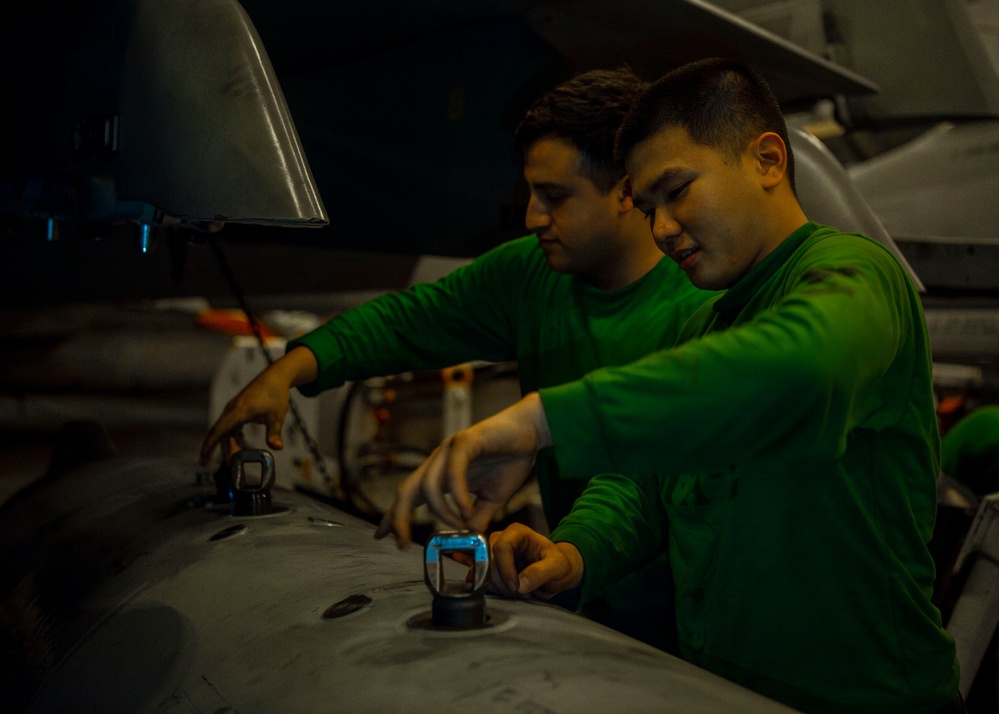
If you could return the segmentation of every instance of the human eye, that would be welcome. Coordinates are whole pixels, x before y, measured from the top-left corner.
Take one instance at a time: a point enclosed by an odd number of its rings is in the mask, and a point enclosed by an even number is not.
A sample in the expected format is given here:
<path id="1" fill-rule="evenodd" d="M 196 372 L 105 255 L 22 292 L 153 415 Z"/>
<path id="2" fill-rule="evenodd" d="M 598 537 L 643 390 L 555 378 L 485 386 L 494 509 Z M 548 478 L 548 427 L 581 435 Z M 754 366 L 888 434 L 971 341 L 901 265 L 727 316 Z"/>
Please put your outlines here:
<path id="1" fill-rule="evenodd" d="M 650 207 L 636 206 L 639 210 L 649 222 L 650 228 L 654 227 L 656 213 L 656 209 L 654 207 Z"/>
<path id="2" fill-rule="evenodd" d="M 561 187 L 549 185 L 544 187 L 539 186 L 534 189 L 537 199 L 546 205 L 551 206 L 556 206 L 564 202 L 569 196 L 569 192 Z"/>
<path id="3" fill-rule="evenodd" d="M 666 199 L 669 201 L 675 201 L 681 198 L 692 181 L 688 180 L 680 183 L 672 187 L 666 191 Z"/>
<path id="4" fill-rule="evenodd" d="M 544 193 L 543 200 L 546 204 L 553 206 L 557 206 L 563 203 L 568 197 L 568 193 L 556 190 L 557 191 L 549 191 Z"/>

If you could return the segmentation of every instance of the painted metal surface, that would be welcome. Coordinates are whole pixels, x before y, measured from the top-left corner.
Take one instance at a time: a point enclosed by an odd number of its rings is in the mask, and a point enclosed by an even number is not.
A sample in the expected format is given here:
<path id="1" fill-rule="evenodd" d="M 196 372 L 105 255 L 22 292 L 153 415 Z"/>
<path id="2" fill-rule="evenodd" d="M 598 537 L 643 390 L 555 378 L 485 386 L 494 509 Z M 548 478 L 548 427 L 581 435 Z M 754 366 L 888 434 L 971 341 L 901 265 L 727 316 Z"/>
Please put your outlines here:
<path id="1" fill-rule="evenodd" d="M 850 168 L 849 175 L 892 234 L 908 241 L 932 241 L 964 245 L 999 245 L 997 197 L 999 193 L 999 120 L 943 122 L 910 142 Z"/>
<path id="2" fill-rule="evenodd" d="M 999 120 L 941 122 L 915 139 L 850 168 L 850 178 L 909 256 L 913 266 L 929 287 L 976 292 L 994 292 L 999 289 L 999 183 Z"/>
<path id="3" fill-rule="evenodd" d="M 4 701 L 27 712 L 78 711 L 179 712 L 399 711 L 554 712 L 658 711 L 697 712 L 785 712 L 786 708 L 673 657 L 554 606 L 540 602 L 487 598 L 487 610 L 498 615 L 498 626 L 466 632 L 442 632 L 406 626 L 407 621 L 431 607 L 419 547 L 399 551 L 393 543 L 372 540 L 373 526 L 297 493 L 275 488 L 273 501 L 284 509 L 267 516 L 234 517 L 210 502 L 213 491 L 186 460 L 108 459 L 41 481 L 6 504 L 0 514 L 0 555 L 5 561 L 0 602 L 7 653 Z M 457 579 L 465 570 L 453 563 Z"/>
<path id="4" fill-rule="evenodd" d="M 329 223 L 281 88 L 265 50 L 249 17 L 236 0 L 137 0 L 132 4 L 120 99 L 121 141 L 115 169 L 120 192 L 151 204 L 173 216 L 211 221 L 316 226 Z"/>
<path id="5" fill-rule="evenodd" d="M 768 81 L 782 106 L 806 106 L 818 99 L 839 94 L 867 95 L 880 91 L 877 84 L 861 74 L 831 61 L 719 7 L 717 3 L 700 0 L 633 0 L 626 9 L 602 0 L 539 0 L 528 4 L 527 16 L 533 29 L 578 66 L 587 68 L 628 64 L 644 75 L 654 78 L 685 62 L 712 56 L 724 56 L 752 63 Z"/>
<path id="6" fill-rule="evenodd" d="M 881 243 L 896 257 L 906 270 L 920 291 L 925 291 L 923 284 L 894 240 L 858 189 L 853 184 L 847 171 L 827 147 L 814 136 L 797 127 L 788 127 L 789 137 L 794 155 L 796 189 L 800 203 L 809 219 L 832 226 L 847 232 L 859 232 Z"/>
<path id="7" fill-rule="evenodd" d="M 954 566 L 955 573 L 961 570 L 968 558 L 976 557 L 946 627 L 956 641 L 958 660 L 961 664 L 960 692 L 967 698 L 999 624 L 999 493 L 992 493 L 982 499 Z"/>
<path id="8" fill-rule="evenodd" d="M 237 0 L 101 0 L 85 3 L 45 0 L 35 8 L 18 10 L 6 23 L 15 29 L 7 39 L 18 66 L 14 93 L 20 105 L 9 133 L 10 168 L 4 170 L 0 209 L 31 224 L 33 219 L 48 219 L 48 237 L 54 242 L 61 231 L 74 236 L 74 226 L 92 226 L 84 235 L 107 238 L 115 234 L 107 225 L 134 225 L 139 251 L 147 254 L 167 232 L 197 224 L 233 222 L 280 226 L 324 226 L 329 220 L 280 85 L 256 29 Z"/>

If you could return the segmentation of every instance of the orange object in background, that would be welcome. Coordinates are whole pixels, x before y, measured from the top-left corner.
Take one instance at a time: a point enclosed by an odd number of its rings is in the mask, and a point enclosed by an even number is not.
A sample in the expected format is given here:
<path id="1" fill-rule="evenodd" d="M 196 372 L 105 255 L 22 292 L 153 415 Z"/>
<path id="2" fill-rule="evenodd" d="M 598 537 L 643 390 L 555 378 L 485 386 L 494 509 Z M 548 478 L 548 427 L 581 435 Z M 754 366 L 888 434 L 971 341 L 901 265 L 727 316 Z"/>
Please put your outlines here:
<path id="1" fill-rule="evenodd" d="M 247 316 L 242 310 L 227 308 L 207 308 L 198 313 L 195 318 L 195 324 L 200 327 L 225 334 L 254 336 L 254 332 Z M 260 320 L 256 320 L 260 333 L 260 337 L 266 340 L 279 335 Z"/>

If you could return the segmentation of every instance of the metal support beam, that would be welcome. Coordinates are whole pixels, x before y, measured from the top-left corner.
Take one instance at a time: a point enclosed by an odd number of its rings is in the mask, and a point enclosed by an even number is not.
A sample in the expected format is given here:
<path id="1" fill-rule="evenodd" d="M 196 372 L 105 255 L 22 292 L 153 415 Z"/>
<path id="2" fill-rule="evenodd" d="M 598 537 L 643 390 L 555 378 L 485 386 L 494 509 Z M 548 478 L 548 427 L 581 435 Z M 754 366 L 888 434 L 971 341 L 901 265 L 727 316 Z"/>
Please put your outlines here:
<path id="1" fill-rule="evenodd" d="M 948 623 L 947 628 L 956 641 L 958 660 L 961 666 L 960 690 L 963 696 L 967 697 L 987 648 L 999 623 L 999 493 L 994 493 L 983 498 L 954 567 L 955 572 L 959 571 L 968 557 L 973 554 L 977 556 Z"/>

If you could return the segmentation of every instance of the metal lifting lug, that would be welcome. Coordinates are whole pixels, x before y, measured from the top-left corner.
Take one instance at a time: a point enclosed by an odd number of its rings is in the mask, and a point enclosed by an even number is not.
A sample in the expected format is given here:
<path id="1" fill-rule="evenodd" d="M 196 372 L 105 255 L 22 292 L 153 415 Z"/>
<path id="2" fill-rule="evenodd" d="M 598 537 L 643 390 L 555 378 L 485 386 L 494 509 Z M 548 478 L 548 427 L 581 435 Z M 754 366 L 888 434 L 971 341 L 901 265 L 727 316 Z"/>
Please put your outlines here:
<path id="1" fill-rule="evenodd" d="M 232 456 L 230 464 L 234 502 L 234 516 L 251 516 L 264 515 L 272 512 L 271 488 L 275 479 L 274 459 L 270 451 L 246 449 L 237 452 Z M 245 466 L 250 463 L 259 463 L 261 471 L 259 483 L 250 483 Z"/>
<path id="2" fill-rule="evenodd" d="M 464 530 L 438 531 L 426 543 L 424 553 L 424 571 L 426 584 L 435 597 L 462 598 L 469 598 L 482 593 L 488 573 L 489 561 L 488 545 L 483 535 Z M 463 553 L 471 556 L 473 561 L 472 570 L 472 577 L 470 581 L 449 583 L 445 581 L 441 557 L 455 553 Z"/>
<path id="3" fill-rule="evenodd" d="M 427 541 L 424 552 L 424 572 L 426 584 L 434 596 L 432 607 L 432 623 L 434 627 L 449 628 L 477 628 L 487 625 L 484 591 L 489 565 L 489 554 L 488 545 L 483 535 L 469 531 L 438 531 Z M 472 559 L 470 577 L 462 582 L 446 582 L 443 570 L 443 556 L 459 553 L 468 556 Z"/>

